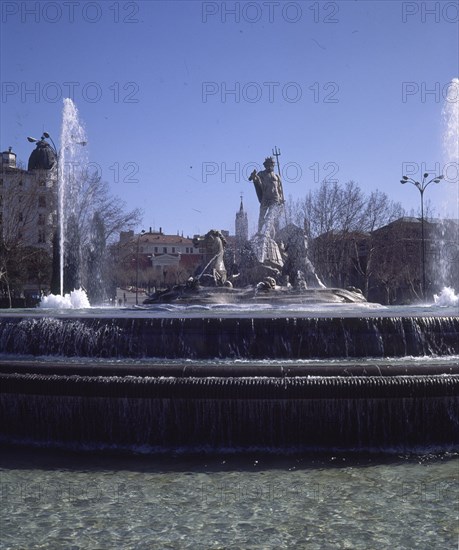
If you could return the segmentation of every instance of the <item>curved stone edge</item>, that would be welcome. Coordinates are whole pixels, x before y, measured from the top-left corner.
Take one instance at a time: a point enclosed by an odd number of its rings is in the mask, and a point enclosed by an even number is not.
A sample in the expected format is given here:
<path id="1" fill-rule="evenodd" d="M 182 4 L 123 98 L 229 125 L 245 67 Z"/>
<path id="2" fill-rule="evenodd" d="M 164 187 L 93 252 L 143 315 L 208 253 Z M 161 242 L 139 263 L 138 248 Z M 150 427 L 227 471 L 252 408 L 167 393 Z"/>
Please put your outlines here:
<path id="1" fill-rule="evenodd" d="M 0 382 L 3 394 L 17 394 L 91 397 L 165 399 L 214 399 L 261 400 L 332 399 L 404 398 L 426 400 L 436 397 L 451 397 L 459 399 L 459 375 L 418 375 L 347 377 L 340 376 L 318 377 L 186 377 L 182 378 L 172 377 L 101 376 L 97 377 L 74 375 L 69 376 L 34 374 L 15 374 L 0 374 Z"/>
<path id="2" fill-rule="evenodd" d="M 315 376 L 320 377 L 338 376 L 345 377 L 366 377 L 448 375 L 459 374 L 459 359 L 442 360 L 439 356 L 438 361 L 432 362 L 426 365 L 416 361 L 400 364 L 393 364 L 382 361 L 377 364 L 366 364 L 362 362 L 350 362 L 346 365 L 329 363 L 321 364 L 284 364 L 273 361 L 269 364 L 261 364 L 249 361 L 242 364 L 223 364 L 209 360 L 205 363 L 195 362 L 161 362 L 136 364 L 103 362 L 80 362 L 64 363 L 60 361 L 0 361 L 0 374 L 33 374 L 71 376 L 75 375 L 100 377 L 105 376 L 168 377 L 184 378 L 193 377 L 266 377 L 277 378 Z"/>

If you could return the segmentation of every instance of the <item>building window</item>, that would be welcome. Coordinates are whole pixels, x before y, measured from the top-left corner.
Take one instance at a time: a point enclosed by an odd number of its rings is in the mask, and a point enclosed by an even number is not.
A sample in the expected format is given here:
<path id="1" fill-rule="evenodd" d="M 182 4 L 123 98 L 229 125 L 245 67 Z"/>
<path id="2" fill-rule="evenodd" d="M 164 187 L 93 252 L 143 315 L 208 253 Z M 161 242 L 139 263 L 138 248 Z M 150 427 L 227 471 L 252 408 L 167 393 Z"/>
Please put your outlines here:
<path id="1" fill-rule="evenodd" d="M 172 253 L 175 253 L 175 247 L 172 247 Z"/>
<path id="2" fill-rule="evenodd" d="M 158 253 L 158 247 L 154 247 L 154 252 L 157 253 Z"/>
<path id="3" fill-rule="evenodd" d="M 166 254 L 167 254 L 167 247 L 163 247 L 163 253 Z"/>
<path id="4" fill-rule="evenodd" d="M 41 244 L 46 242 L 45 239 L 45 231 L 42 229 L 41 228 L 38 232 L 38 243 Z"/>
<path id="5" fill-rule="evenodd" d="M 38 225 L 45 225 L 45 215 L 41 213 L 39 213 L 38 218 Z"/>
<path id="6" fill-rule="evenodd" d="M 46 207 L 46 197 L 44 195 L 40 195 L 38 198 L 38 206 L 41 207 Z"/>
<path id="7" fill-rule="evenodd" d="M 3 178 L 0 178 L 0 186 L 3 186 Z"/>

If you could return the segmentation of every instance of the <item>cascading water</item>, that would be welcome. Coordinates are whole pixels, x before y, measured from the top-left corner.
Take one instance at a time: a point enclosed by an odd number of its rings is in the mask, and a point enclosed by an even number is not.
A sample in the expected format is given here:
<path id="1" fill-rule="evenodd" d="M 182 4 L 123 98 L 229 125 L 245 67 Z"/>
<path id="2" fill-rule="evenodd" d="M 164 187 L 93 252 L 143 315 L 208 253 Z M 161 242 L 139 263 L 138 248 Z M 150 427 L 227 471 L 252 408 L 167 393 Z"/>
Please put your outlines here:
<path id="1" fill-rule="evenodd" d="M 441 316 L 439 307 L 431 306 L 431 316 L 390 316 L 391 311 L 377 310 L 362 317 L 343 315 L 342 305 L 333 317 L 313 316 L 307 306 L 304 313 L 280 311 L 255 315 L 222 316 L 222 311 L 168 312 L 164 309 L 105 315 L 102 310 L 90 315 L 11 315 L 0 320 L 0 441 L 79 448 L 157 451 L 172 450 L 332 449 L 411 451 L 418 448 L 455 450 L 458 445 L 459 370 L 459 318 L 447 308 Z"/>

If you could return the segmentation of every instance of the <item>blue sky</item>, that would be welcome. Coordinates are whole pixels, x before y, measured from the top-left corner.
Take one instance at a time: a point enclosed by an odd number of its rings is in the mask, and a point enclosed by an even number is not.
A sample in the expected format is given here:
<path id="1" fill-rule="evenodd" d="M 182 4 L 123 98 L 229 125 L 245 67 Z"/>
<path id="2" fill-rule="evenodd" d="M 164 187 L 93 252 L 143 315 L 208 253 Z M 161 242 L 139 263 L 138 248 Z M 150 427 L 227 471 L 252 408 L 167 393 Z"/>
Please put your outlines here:
<path id="1" fill-rule="evenodd" d="M 40 136 L 43 129 L 59 140 L 63 97 L 72 97 L 87 129 L 90 159 L 99 166 L 101 175 L 129 208 L 140 207 L 144 210 L 143 228 L 162 227 L 167 233 L 201 234 L 212 228 L 234 230 L 234 217 L 243 191 L 251 230 L 255 229 L 258 207 L 253 185 L 246 180 L 247 174 L 278 146 L 281 151 L 285 194 L 299 199 L 326 178 L 336 178 L 343 183 L 353 179 L 366 191 L 381 189 L 409 210 L 419 208 L 419 193 L 411 186 L 402 186 L 398 180 L 407 171 L 417 179 L 425 171 L 442 172 L 449 161 L 442 150 L 442 110 L 451 79 L 459 77 L 459 2 L 348 1 L 330 2 L 197 2 L 193 1 L 83 2 L 2 2 L 1 75 L 2 88 L 0 148 L 11 147 L 25 163 L 33 147 L 26 141 L 26 135 Z M 425 193 L 438 213 L 458 217 L 457 158 L 445 181 Z"/>

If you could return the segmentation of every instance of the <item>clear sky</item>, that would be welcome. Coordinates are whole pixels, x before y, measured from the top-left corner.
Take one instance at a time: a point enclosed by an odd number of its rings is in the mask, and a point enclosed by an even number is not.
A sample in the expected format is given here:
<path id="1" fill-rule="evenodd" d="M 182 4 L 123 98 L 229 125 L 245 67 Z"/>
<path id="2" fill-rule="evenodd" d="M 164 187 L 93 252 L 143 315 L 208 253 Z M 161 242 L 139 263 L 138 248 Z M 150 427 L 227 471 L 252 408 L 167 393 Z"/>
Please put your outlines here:
<path id="1" fill-rule="evenodd" d="M 405 172 L 419 180 L 423 171 L 442 172 L 449 161 L 442 150 L 442 111 L 452 79 L 459 77 L 459 6 L 457 1 L 404 2 L 393 0 L 271 2 L 125 1 L 71 1 L 4 1 L 1 5 L 1 150 L 11 145 L 21 161 L 26 162 L 33 146 L 26 141 L 27 134 L 38 137 L 46 130 L 59 142 L 63 97 L 72 97 L 86 126 L 90 159 L 99 166 L 102 176 L 129 208 L 140 207 L 144 210 L 143 227 L 190 235 L 214 228 L 233 230 L 242 191 L 251 231 L 255 229 L 259 207 L 253 187 L 246 179 L 255 164 L 259 167 L 275 146 L 280 148 L 285 194 L 300 198 L 324 179 L 355 180 L 366 191 L 381 189 L 408 209 L 419 209 L 419 194 L 414 187 L 398 183 Z M 457 157 L 455 166 L 448 164 L 447 180 L 425 192 L 440 215 L 446 203 L 448 216 L 458 216 Z"/>

